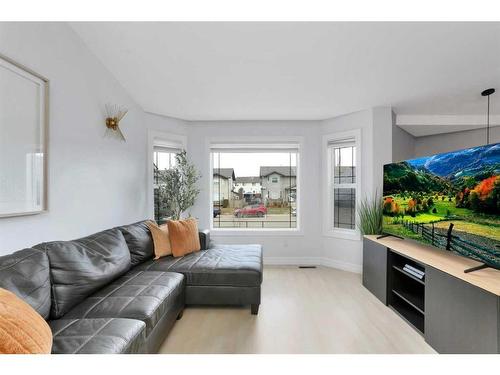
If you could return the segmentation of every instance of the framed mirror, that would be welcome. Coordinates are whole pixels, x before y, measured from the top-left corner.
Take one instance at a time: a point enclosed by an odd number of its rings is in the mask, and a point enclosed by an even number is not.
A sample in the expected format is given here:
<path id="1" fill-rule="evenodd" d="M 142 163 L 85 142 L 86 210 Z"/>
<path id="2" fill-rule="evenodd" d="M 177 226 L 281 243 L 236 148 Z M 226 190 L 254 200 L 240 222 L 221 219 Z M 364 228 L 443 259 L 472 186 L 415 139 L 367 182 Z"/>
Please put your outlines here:
<path id="1" fill-rule="evenodd" d="M 0 217 L 25 215 L 41 213 L 47 210 L 47 144 L 48 122 L 48 80 L 34 72 L 5 57 L 0 56 Z"/>

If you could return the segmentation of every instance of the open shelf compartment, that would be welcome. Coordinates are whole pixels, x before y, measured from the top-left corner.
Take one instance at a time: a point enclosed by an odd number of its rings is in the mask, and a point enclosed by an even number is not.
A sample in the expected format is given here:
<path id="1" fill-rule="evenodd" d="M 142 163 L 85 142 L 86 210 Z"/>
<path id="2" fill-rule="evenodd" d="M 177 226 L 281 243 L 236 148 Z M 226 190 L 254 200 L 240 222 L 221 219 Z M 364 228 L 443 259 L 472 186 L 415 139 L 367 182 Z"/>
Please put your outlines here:
<path id="1" fill-rule="evenodd" d="M 425 318 L 425 276 L 421 280 L 403 269 L 406 264 L 410 265 L 425 273 L 425 267 L 421 264 L 394 252 L 390 251 L 388 259 L 388 305 L 409 323 L 419 331 L 424 334 Z"/>

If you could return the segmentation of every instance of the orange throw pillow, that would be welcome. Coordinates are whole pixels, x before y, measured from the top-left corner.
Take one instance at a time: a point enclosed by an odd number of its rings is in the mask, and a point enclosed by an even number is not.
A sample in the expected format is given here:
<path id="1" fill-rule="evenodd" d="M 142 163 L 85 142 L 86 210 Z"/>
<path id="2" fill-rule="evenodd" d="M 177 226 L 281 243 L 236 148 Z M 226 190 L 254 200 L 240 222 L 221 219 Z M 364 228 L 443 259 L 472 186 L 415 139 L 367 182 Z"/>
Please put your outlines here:
<path id="1" fill-rule="evenodd" d="M 28 304 L 19 298 L 13 293 L 7 290 L 0 288 L 0 353 L 5 354 L 50 354 L 52 346 L 52 333 L 50 328 L 46 321 Z"/>
<path id="2" fill-rule="evenodd" d="M 171 221 L 167 222 L 170 237 L 170 241 L 173 257 L 180 257 L 199 250 L 201 249 L 196 219 L 192 218 L 187 220 Z"/>
<path id="3" fill-rule="evenodd" d="M 150 220 L 147 224 L 150 231 L 152 235 L 153 241 L 154 246 L 155 260 L 165 256 L 171 255 L 172 253 L 170 242 L 168 226 L 164 224 L 160 226 Z"/>

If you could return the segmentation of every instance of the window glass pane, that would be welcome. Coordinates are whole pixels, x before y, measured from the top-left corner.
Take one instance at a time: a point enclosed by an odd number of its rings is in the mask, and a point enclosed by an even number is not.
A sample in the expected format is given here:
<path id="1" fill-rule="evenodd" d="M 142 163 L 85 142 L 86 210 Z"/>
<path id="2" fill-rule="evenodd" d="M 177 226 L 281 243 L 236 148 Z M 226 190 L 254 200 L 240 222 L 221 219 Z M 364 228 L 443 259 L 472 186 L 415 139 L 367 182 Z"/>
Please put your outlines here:
<path id="1" fill-rule="evenodd" d="M 165 170 L 169 168 L 170 166 L 170 153 L 158 152 L 157 153 L 157 165 L 158 169 L 163 170 Z"/>
<path id="2" fill-rule="evenodd" d="M 157 169 L 160 170 L 165 170 L 170 168 L 174 166 L 176 162 L 175 159 L 175 153 L 171 152 L 155 151 L 154 154 L 154 163 Z"/>
<path id="3" fill-rule="evenodd" d="M 347 147 L 335 147 L 333 154 L 334 158 L 333 163 L 333 178 L 335 184 L 341 184 L 356 183 L 356 173 L 355 146 L 349 146 Z"/>
<path id="4" fill-rule="evenodd" d="M 213 169 L 212 180 L 213 228 L 257 229 L 262 228 L 266 229 L 281 228 L 297 228 L 296 209 L 297 183 L 297 153 L 288 151 L 278 152 L 250 152 L 246 150 L 241 152 L 211 152 Z"/>
<path id="5" fill-rule="evenodd" d="M 334 228 L 351 229 L 355 229 L 355 199 L 356 193 L 354 188 L 334 188 Z"/>

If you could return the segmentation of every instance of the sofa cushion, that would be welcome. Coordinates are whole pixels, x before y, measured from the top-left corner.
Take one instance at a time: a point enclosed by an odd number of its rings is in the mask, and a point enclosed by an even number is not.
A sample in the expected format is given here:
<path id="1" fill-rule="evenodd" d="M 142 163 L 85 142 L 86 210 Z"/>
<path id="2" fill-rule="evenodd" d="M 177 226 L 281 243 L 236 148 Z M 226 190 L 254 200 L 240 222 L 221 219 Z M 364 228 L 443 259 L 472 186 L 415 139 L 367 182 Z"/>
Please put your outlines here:
<path id="1" fill-rule="evenodd" d="M 147 220 L 132 224 L 118 227 L 118 228 L 122 233 L 130 250 L 132 267 L 145 261 L 153 258 L 154 252 L 153 239 L 147 224 Z"/>
<path id="2" fill-rule="evenodd" d="M 171 248 L 169 235 L 167 223 L 159 226 L 155 223 L 149 221 L 148 226 L 151 233 L 153 239 L 154 249 L 154 255 L 155 255 L 154 259 L 158 259 L 168 255 L 172 255 L 172 251 Z"/>
<path id="3" fill-rule="evenodd" d="M 24 249 L 8 255 L 0 257 L 0 287 L 9 290 L 26 302 L 38 312 L 44 319 L 48 319 L 50 313 L 51 301 L 51 293 L 49 263 L 47 256 L 44 252 L 34 249 Z"/>
<path id="4" fill-rule="evenodd" d="M 53 334 L 53 339 L 52 354 L 77 354 L 81 353 L 90 354 L 108 354 L 131 353 L 139 353 L 144 345 L 145 339 L 145 323 L 139 320 L 110 318 L 106 319 L 68 319 L 52 320 L 49 324 Z"/>
<path id="5" fill-rule="evenodd" d="M 186 220 L 169 220 L 167 223 L 170 241 L 172 254 L 175 257 L 185 256 L 190 253 L 198 251 L 201 249 L 200 241 L 197 223 L 196 219 L 191 218 Z"/>
<path id="6" fill-rule="evenodd" d="M 184 274 L 186 278 L 186 285 L 209 286 L 259 286 L 262 281 L 262 245 L 227 245 L 215 244 L 209 249 L 189 254 L 181 258 L 175 258 L 171 256 L 166 257 L 156 260 L 151 260 L 140 265 L 136 268 L 152 271 L 165 271 L 178 272 Z"/>
<path id="7" fill-rule="evenodd" d="M 12 292 L 5 289 L 0 288 L 0 354 L 50 354 L 52 343 L 52 333 L 46 321 L 29 305 Z"/>
<path id="8" fill-rule="evenodd" d="M 46 251 L 49 260 L 52 289 L 51 319 L 57 319 L 61 317 L 74 306 L 90 295 L 126 272 L 130 267 L 130 253 L 122 233 L 117 229 L 110 229 L 87 237 L 71 241 L 58 241 L 39 244 L 34 247 Z"/>
<path id="9" fill-rule="evenodd" d="M 122 318 L 137 319 L 146 323 L 146 336 L 150 333 L 157 323 L 168 310 L 178 305 L 178 299 L 184 299 L 184 278 L 182 274 L 169 272 L 139 271 L 132 270 L 125 275 L 86 299 L 66 314 L 64 318 Z"/>

